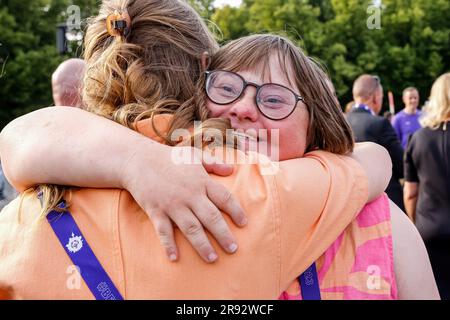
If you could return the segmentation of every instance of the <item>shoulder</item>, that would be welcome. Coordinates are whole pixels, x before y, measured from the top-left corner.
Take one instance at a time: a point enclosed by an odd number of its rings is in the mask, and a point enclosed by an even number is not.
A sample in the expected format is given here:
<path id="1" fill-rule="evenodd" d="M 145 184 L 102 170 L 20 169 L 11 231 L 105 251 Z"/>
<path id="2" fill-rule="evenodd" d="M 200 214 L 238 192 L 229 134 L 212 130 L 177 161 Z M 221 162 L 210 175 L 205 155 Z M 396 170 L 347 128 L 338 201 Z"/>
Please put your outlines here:
<path id="1" fill-rule="evenodd" d="M 373 118 L 372 116 L 371 128 L 376 131 L 380 134 L 385 134 L 390 135 L 388 134 L 394 133 L 395 135 L 395 131 L 393 126 L 389 120 L 383 117 L 379 116 L 374 116 Z"/>
<path id="2" fill-rule="evenodd" d="M 438 132 L 434 130 L 432 130 L 428 128 L 421 128 L 415 132 L 411 135 L 410 142 L 408 143 L 415 144 L 420 144 L 427 141 L 434 139 L 434 138 Z"/>
<path id="3" fill-rule="evenodd" d="M 347 192 L 367 202 L 367 175 L 362 166 L 355 160 L 347 156 L 339 155 L 321 150 L 306 153 L 302 159 L 294 159 L 280 162 L 280 169 L 275 178 L 278 192 L 284 193 L 292 198 L 287 204 L 292 204 L 292 201 L 298 202 L 301 197 L 306 197 L 300 201 L 315 202 L 310 200 L 314 198 L 318 202 L 324 201 L 327 197 L 334 196 L 344 199 L 347 197 Z"/>
<path id="4" fill-rule="evenodd" d="M 121 189 L 106 189 L 84 188 L 70 190 L 65 197 L 66 201 L 69 205 L 68 210 L 74 217 L 78 224 L 84 228 L 86 233 L 90 233 L 95 235 L 95 237 L 102 238 L 115 232 L 115 229 L 111 227 L 116 224 L 119 214 L 120 194 L 124 191 Z"/>
<path id="5" fill-rule="evenodd" d="M 23 227 L 28 226 L 36 222 L 42 209 L 40 202 L 36 195 L 33 193 L 29 193 L 27 194 L 21 194 L 14 199 L 1 210 L 0 215 L 0 225 L 5 226 L 12 223 L 17 225 L 17 227 Z"/>
<path id="6" fill-rule="evenodd" d="M 362 195 L 365 193 L 361 191 L 367 188 L 367 184 L 368 178 L 366 172 L 361 164 L 354 159 L 348 156 L 335 154 L 321 150 L 318 150 L 307 153 L 304 157 L 305 159 L 314 160 L 320 164 L 322 171 L 329 181 L 330 189 L 328 192 L 339 185 L 343 190 L 347 186 L 356 190 L 360 190 Z M 313 184 L 314 184 L 314 178 L 313 171 L 307 172 L 310 176 Z M 367 200 L 367 194 L 365 194 L 365 200 Z"/>
<path id="7" fill-rule="evenodd" d="M 373 117 L 371 118 L 373 118 L 373 122 L 384 125 L 388 125 L 387 124 L 391 125 L 391 124 L 388 119 L 387 119 L 383 117 L 378 115 Z"/>
<path id="8" fill-rule="evenodd" d="M 392 123 L 395 123 L 399 121 L 403 118 L 404 118 L 405 114 L 403 110 L 400 111 L 394 115 L 392 119 Z"/>
<path id="9" fill-rule="evenodd" d="M 367 118 L 365 117 L 370 117 L 371 115 L 370 113 L 364 110 L 358 109 L 354 109 L 345 115 L 348 117 L 362 117 Z"/>
<path id="10" fill-rule="evenodd" d="M 333 153 L 321 150 L 317 150 L 306 153 L 302 159 L 310 161 L 311 166 L 314 161 L 328 169 L 332 169 L 336 167 L 344 167 L 353 169 L 357 170 L 362 169 L 360 164 L 349 156 L 335 154 Z"/>
<path id="11" fill-rule="evenodd" d="M 364 110 L 354 109 L 350 111 L 350 112 L 346 114 L 346 118 L 350 121 L 354 120 L 355 121 L 366 121 L 370 120 L 371 116 L 371 114 Z"/>

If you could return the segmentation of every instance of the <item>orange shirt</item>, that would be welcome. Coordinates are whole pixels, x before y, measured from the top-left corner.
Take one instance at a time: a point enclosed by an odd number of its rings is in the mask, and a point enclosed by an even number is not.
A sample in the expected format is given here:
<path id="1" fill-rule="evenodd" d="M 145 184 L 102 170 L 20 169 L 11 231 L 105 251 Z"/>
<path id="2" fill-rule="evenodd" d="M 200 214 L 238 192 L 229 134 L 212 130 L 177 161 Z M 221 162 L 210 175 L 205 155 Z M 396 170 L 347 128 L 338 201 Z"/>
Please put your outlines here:
<path id="1" fill-rule="evenodd" d="M 359 164 L 350 158 L 321 151 L 307 153 L 304 158 L 279 162 L 280 171 L 273 175 L 263 175 L 259 164 L 240 164 L 235 166 L 234 174 L 227 177 L 211 176 L 226 186 L 239 200 L 248 217 L 248 225 L 241 229 L 234 226 L 226 214 L 225 217 L 237 239 L 239 246 L 238 252 L 232 255 L 225 254 L 214 240 L 210 238 L 219 255 L 218 261 L 212 265 L 203 262 L 182 234 L 176 229 L 175 236 L 180 249 L 180 260 L 175 263 L 168 261 L 156 235 L 151 222 L 127 191 L 116 189 L 79 189 L 72 192 L 69 209 L 92 249 L 121 294 L 127 299 L 275 299 L 313 262 L 318 259 L 343 231 L 365 204 L 368 196 L 367 178 Z M 25 195 L 21 204 L 21 199 L 17 198 L 0 212 L 0 282 L 10 286 L 18 296 L 27 299 L 93 299 L 91 292 L 75 270 L 69 258 L 45 218 L 35 222 L 41 207 L 38 199 L 33 195 Z M 155 137 L 148 120 L 141 123 L 138 129 L 150 137 Z"/>

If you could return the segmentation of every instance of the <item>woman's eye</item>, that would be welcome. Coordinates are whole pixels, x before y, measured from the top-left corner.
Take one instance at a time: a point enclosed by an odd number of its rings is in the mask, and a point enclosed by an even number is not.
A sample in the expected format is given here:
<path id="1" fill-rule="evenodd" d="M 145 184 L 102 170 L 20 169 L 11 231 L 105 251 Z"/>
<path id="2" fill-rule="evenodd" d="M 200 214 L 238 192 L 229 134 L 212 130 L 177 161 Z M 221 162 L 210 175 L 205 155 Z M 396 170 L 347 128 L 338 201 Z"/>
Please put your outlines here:
<path id="1" fill-rule="evenodd" d="M 229 92 L 233 92 L 234 91 L 232 87 L 228 86 L 224 86 L 226 85 L 222 86 L 222 90 Z"/>
<path id="2" fill-rule="evenodd" d="M 225 84 L 221 84 L 217 86 L 216 85 L 216 89 L 218 89 L 221 93 L 229 95 L 230 94 L 236 94 L 236 90 L 233 86 Z"/>
<path id="3" fill-rule="evenodd" d="M 270 105 L 279 105 L 284 103 L 284 99 L 281 97 L 273 96 L 263 97 L 263 103 Z"/>
<path id="4" fill-rule="evenodd" d="M 281 103 L 281 100 L 277 98 L 268 98 L 266 101 L 270 103 Z"/>

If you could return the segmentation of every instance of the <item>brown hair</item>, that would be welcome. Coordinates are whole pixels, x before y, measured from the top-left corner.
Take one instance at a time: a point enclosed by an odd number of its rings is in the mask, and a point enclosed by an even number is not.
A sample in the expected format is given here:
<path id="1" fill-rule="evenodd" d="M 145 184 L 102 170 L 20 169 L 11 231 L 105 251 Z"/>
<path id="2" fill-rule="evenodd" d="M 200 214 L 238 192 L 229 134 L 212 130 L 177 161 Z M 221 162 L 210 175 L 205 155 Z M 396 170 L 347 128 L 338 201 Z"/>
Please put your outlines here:
<path id="1" fill-rule="evenodd" d="M 84 82 L 83 99 L 87 107 L 87 110 L 115 120 L 124 125 L 131 127 L 137 117 L 141 119 L 152 115 L 156 108 L 160 112 L 171 112 L 186 120 L 184 127 L 188 126 L 195 116 L 195 109 L 192 103 L 196 90 L 195 84 L 201 74 L 200 54 L 205 51 L 213 53 L 218 49 L 218 45 L 197 13 L 185 2 L 177 0 L 114 0 L 103 2 L 98 16 L 91 19 L 86 35 L 84 56 L 88 66 Z M 131 18 L 131 31 L 127 37 L 112 37 L 108 34 L 105 23 L 107 16 L 116 10 L 126 10 Z"/>
<path id="2" fill-rule="evenodd" d="M 265 34 L 257 34 L 244 37 L 230 42 L 224 46 L 212 57 L 209 69 L 221 69 L 231 71 L 260 70 L 263 75 L 269 73 L 268 66 L 271 54 L 277 54 L 280 65 L 291 83 L 298 87 L 301 95 L 303 97 L 309 113 L 309 122 L 306 152 L 319 149 L 338 154 L 347 154 L 353 150 L 354 142 L 352 131 L 344 117 L 341 109 L 327 81 L 331 82 L 323 70 L 299 48 L 288 39 L 279 35 Z M 202 111 L 205 107 L 206 94 L 203 88 L 198 105 Z M 204 78 L 200 85 L 204 86 Z"/>
<path id="3" fill-rule="evenodd" d="M 89 20 L 84 42 L 84 57 L 86 64 L 83 92 L 83 101 L 87 110 L 113 120 L 134 130 L 136 121 L 161 113 L 173 113 L 175 119 L 170 130 L 190 127 L 195 119 L 204 120 L 208 114 L 198 114 L 195 104 L 196 83 L 203 72 L 200 59 L 202 53 L 206 51 L 213 53 L 218 49 L 218 45 L 199 15 L 185 1 L 177 0 L 104 0 L 101 5 L 99 14 Z M 128 12 L 131 20 L 130 32 L 126 35 L 110 36 L 106 26 L 107 17 L 115 12 Z M 43 199 L 43 215 L 56 206 L 63 198 L 67 188 L 53 185 L 40 185 Z M 172 144 L 167 138 L 167 143 Z"/>

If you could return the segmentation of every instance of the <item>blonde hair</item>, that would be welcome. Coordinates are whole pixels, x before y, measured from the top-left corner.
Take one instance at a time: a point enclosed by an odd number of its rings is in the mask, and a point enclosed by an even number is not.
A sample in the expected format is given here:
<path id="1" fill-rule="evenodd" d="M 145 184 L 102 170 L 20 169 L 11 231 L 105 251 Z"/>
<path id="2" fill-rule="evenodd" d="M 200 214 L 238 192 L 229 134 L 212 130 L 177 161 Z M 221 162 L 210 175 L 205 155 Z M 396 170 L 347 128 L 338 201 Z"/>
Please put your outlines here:
<path id="1" fill-rule="evenodd" d="M 445 73 L 438 78 L 434 83 L 432 87 L 429 102 L 424 109 L 424 113 L 422 117 L 419 121 L 423 127 L 428 127 L 433 130 L 438 129 L 443 122 L 450 120 L 450 73 Z"/>
<path id="2" fill-rule="evenodd" d="M 302 50 L 285 37 L 269 34 L 257 34 L 244 37 L 230 42 L 224 46 L 212 57 L 210 69 L 221 69 L 230 71 L 259 70 L 264 75 L 271 71 L 268 67 L 271 54 L 276 54 L 282 70 L 290 82 L 298 87 L 300 95 L 303 97 L 309 113 L 309 121 L 306 152 L 319 149 L 338 154 L 347 154 L 353 150 L 354 142 L 352 131 L 344 117 L 340 106 L 329 85 L 331 81 L 318 64 L 304 54 Z M 205 101 L 206 92 L 203 88 L 200 98 Z M 201 109 L 206 108 L 204 104 L 198 103 Z M 204 86 L 204 79 L 200 85 Z M 292 75 L 292 79 L 288 78 Z"/>
<path id="3" fill-rule="evenodd" d="M 190 127 L 195 120 L 206 120 L 207 114 L 199 114 L 195 104 L 197 90 L 196 83 L 203 72 L 200 58 L 204 51 L 213 53 L 218 50 L 218 44 L 199 15 L 185 1 L 177 0 L 104 0 L 101 5 L 98 15 L 89 20 L 84 42 L 84 58 L 86 62 L 86 69 L 83 86 L 83 102 L 87 110 L 115 121 L 134 130 L 136 121 L 146 118 L 151 118 L 158 113 L 173 113 L 175 118 L 170 130 Z M 57 205 L 63 198 L 68 187 L 51 185 L 41 185 L 38 189 L 42 192 L 43 204 L 42 216 L 54 209 L 58 210 Z M 111 36 L 107 31 L 106 18 L 115 11 L 128 13 L 131 19 L 131 31 L 126 35 Z M 166 136 L 162 136 L 168 144 L 173 144 Z"/>

